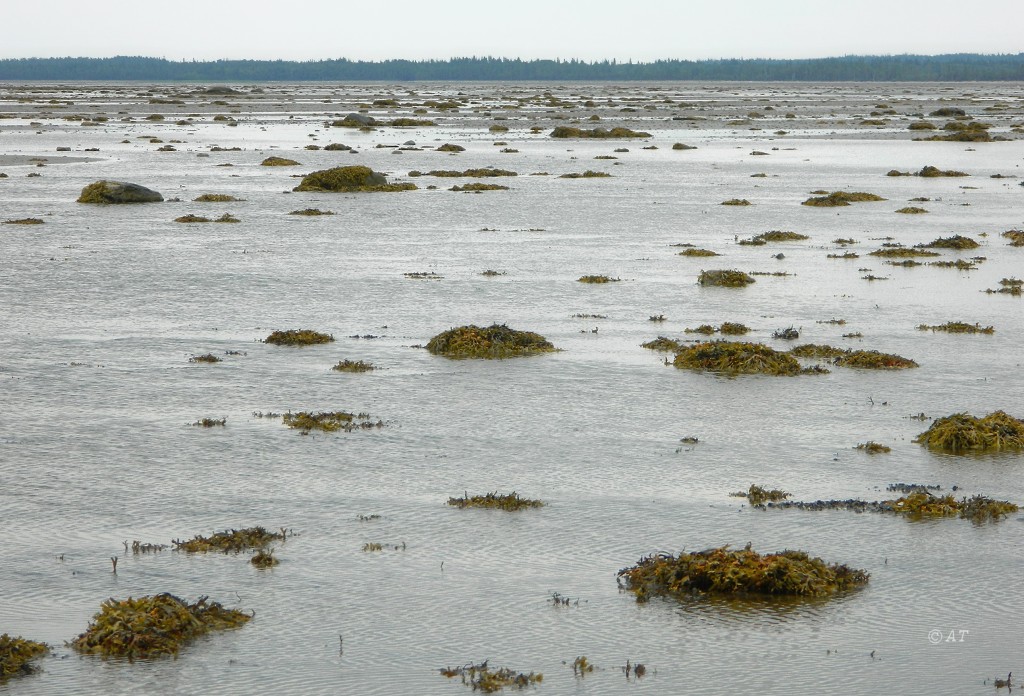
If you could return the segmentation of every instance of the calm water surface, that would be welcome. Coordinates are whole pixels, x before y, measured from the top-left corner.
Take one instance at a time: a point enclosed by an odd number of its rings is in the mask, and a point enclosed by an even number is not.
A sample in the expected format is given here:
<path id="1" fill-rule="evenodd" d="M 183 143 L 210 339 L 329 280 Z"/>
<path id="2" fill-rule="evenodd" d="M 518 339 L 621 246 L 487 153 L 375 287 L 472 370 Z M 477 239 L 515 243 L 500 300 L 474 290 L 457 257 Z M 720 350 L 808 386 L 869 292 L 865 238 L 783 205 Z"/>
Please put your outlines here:
<path id="1" fill-rule="evenodd" d="M 1023 143 L 913 143 L 907 124 L 940 106 L 956 105 L 1008 138 L 1024 119 L 1020 86 L 568 85 L 236 86 L 241 95 L 204 96 L 195 85 L 13 85 L 0 85 L 0 220 L 39 216 L 45 225 L 0 227 L 0 514 L 5 530 L 0 578 L 0 630 L 53 645 L 38 674 L 0 684 L 0 694 L 467 693 L 437 669 L 479 661 L 545 674 L 537 692 L 556 694 L 683 693 L 878 693 L 987 694 L 1008 671 L 1021 672 L 1021 513 L 983 526 L 955 519 L 914 522 L 870 513 L 755 510 L 727 494 L 755 483 L 786 489 L 798 500 L 895 497 L 885 486 L 899 480 L 1024 502 L 1021 455 L 954 457 L 930 453 L 911 441 L 933 418 L 961 411 L 1024 414 L 1021 298 L 981 292 L 1024 270 L 1024 252 L 999 235 L 1024 226 Z M 616 587 L 615 572 L 647 554 L 748 544 L 762 553 L 795 547 L 872 573 L 866 589 L 826 601 L 636 601 Z M 919 369 L 891 373 L 840 369 L 825 376 L 724 378 L 675 370 L 641 342 L 723 320 L 747 323 L 752 339 L 786 349 L 771 333 L 794 325 L 801 341 L 896 352 L 920 362 Z M 103 600 L 163 592 L 212 599 L 256 613 L 241 630 L 207 636 L 174 659 L 128 662 L 81 657 L 63 645 L 84 629 Z M 448 361 L 419 347 L 451 326 L 497 322 L 543 333 L 562 353 L 508 361 Z M 294 530 L 273 570 L 255 570 L 245 556 L 125 553 L 124 540 L 157 543 L 256 524 Z M 356 162 L 419 185 L 419 191 L 373 195 L 290 193 L 300 173 Z M 981 241 L 979 250 L 942 253 L 942 260 L 985 256 L 975 270 L 894 267 L 866 254 L 893 239 L 910 247 L 955 233 Z M 257 412 L 345 410 L 382 418 L 383 430 L 302 436 Z M 378 119 L 410 115 L 427 100 L 466 100 L 457 112 L 425 107 L 438 126 L 365 132 L 323 126 L 366 103 Z M 74 203 L 83 185 L 105 178 L 139 182 L 181 202 L 102 208 Z M 407 176 L 409 172 L 488 166 L 520 173 L 497 181 L 512 190 L 470 195 L 445 190 L 467 179 Z M 543 499 L 547 506 L 515 514 L 449 508 L 448 497 L 496 490 Z M 576 118 L 580 127 L 624 125 L 653 134 L 643 141 L 553 140 L 547 132 Z M 272 329 L 313 328 L 336 336 L 332 344 L 289 350 L 260 342 Z M 870 191 L 888 200 L 834 209 L 799 205 L 814 189 Z M 769 273 L 746 289 L 701 288 L 695 278 L 710 267 Z M 996 326 L 994 335 L 952 335 L 915 329 L 956 320 Z M 802 242 L 742 247 L 737 241 L 776 228 L 810 235 Z M 966 171 L 969 178 L 885 177 L 888 170 L 917 171 L 926 164 Z M 353 376 L 328 369 L 342 358 L 367 360 L 383 369 Z M 175 216 L 240 217 L 239 224 L 179 224 Z M 716 250 L 718 259 L 678 257 L 682 242 Z M 893 447 L 889 455 L 869 456 L 852 448 L 870 439 Z M 569 665 L 582 654 L 599 670 L 578 680 Z M 259 167 L 271 153 L 295 158 L 298 168 Z M 880 103 L 892 110 L 881 127 L 861 124 Z M 192 203 L 202 193 L 231 193 L 242 202 Z M 565 180 L 556 176 L 591 168 L 613 178 Z M 626 660 L 649 667 L 644 679 L 626 679 Z M 218 365 L 191 364 L 188 357 L 211 352 L 224 358 Z M 366 542 L 405 545 L 404 550 L 363 553 Z M 575 280 L 602 273 L 622 282 L 589 286 Z M 313 218 L 286 215 L 309 206 L 337 213 Z M 224 429 L 191 426 L 203 417 L 228 419 Z M 344 141 L 357 153 L 304 149 Z M 456 156 L 433 150 L 446 141 L 467 147 Z M 926 207 L 928 215 L 895 215 L 906 204 Z M 402 274 L 430 271 L 442 280 L 415 280 Z M 730 197 L 750 200 L 748 207 L 720 206 Z M 552 592 L 580 602 L 556 608 Z M 371 105 L 380 98 L 398 98 L 398 108 Z M 860 259 L 827 259 L 851 249 Z"/>

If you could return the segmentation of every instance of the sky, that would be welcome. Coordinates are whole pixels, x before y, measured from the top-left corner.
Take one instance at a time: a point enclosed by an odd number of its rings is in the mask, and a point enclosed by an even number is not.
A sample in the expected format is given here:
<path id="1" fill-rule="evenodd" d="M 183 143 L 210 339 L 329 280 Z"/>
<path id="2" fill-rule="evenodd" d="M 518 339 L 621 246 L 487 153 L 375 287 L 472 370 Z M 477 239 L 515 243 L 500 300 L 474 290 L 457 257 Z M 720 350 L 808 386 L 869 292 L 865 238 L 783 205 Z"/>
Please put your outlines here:
<path id="1" fill-rule="evenodd" d="M 739 0 L 695 3 L 684 0 L 503 0 L 385 0 L 354 2 L 339 0 L 270 1 L 248 0 L 174 0 L 170 2 L 107 0 L 101 4 L 81 0 L 3 1 L 0 11 L 0 58 L 72 56 L 106 57 L 118 55 L 163 57 L 171 60 L 262 59 L 309 60 L 348 58 L 353 60 L 420 59 L 478 56 L 647 62 L 660 59 L 803 58 L 859 54 L 1024 53 L 1024 0 L 990 0 L 976 4 L 962 0 L 858 0 L 840 3 L 829 0 Z"/>

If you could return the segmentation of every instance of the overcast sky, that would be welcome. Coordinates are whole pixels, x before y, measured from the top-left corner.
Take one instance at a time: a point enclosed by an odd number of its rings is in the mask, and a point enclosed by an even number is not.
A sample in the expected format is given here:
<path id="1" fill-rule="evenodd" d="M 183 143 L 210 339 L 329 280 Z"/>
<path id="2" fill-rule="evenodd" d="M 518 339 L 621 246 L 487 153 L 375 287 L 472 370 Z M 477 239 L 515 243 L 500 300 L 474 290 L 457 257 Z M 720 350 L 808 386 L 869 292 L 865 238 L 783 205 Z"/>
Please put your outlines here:
<path id="1" fill-rule="evenodd" d="M 177 60 L 235 58 L 306 60 L 344 57 L 361 60 L 442 58 L 472 56 L 649 61 L 659 59 L 755 58 L 797 58 L 860 54 L 1019 53 L 1024 51 L 1024 0 L 990 0 L 975 4 L 961 0 L 858 0 L 840 3 L 829 0 L 735 0 L 728 2 L 589 0 L 395 0 L 345 1 L 173 0 L 169 2 L 58 0 L 27 2 L 2 0 L 0 58 L 139 55 Z"/>

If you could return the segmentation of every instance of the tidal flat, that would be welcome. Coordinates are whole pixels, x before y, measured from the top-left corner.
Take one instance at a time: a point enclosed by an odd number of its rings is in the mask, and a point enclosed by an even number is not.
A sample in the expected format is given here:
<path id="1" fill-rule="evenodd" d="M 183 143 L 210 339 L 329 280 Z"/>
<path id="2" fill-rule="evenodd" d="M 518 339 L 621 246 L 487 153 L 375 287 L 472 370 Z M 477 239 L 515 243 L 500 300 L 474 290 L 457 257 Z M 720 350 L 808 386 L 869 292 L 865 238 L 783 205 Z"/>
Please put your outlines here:
<path id="1" fill-rule="evenodd" d="M 991 694 L 1008 672 L 1024 674 L 1019 647 L 1022 514 L 1014 510 L 982 519 L 861 513 L 861 503 L 914 495 L 1024 503 L 1024 454 L 1019 449 L 949 452 L 914 442 L 935 421 L 957 414 L 1023 416 L 1024 246 L 1024 94 L 1019 83 L 249 84 L 0 83 L 0 223 L 0 346 L 0 514 L 6 530 L 0 576 L 0 632 L 49 645 L 27 671 L 0 681 L 0 694 L 273 693 L 460 694 L 492 672 L 545 694 L 706 693 L 811 694 L 828 684 L 852 693 Z M 662 583 L 640 601 L 616 576 L 642 560 L 733 555 L 749 547 L 764 555 L 800 550 L 867 579 L 824 596 L 720 591 L 744 582 Z M 170 657 L 128 659 L 77 653 L 70 645 L 105 603 L 167 594 L 190 605 L 204 598 L 252 617 L 241 626 L 200 636 Z M 673 367 L 674 355 L 744 326 L 743 341 L 800 362 L 792 376 Z M 494 360 L 492 350 L 453 359 L 426 350 L 432 337 L 467 325 L 535 332 L 556 349 Z M 262 547 L 188 554 L 174 541 L 257 527 L 281 532 Z M 98 182 L 128 182 L 160 194 L 162 202 L 79 204 L 82 190 Z M 785 505 L 758 507 L 729 494 L 756 485 L 789 493 Z M 447 502 L 508 495 L 543 504 L 489 510 Z M 355 426 L 331 430 L 284 426 L 308 415 L 345 415 Z M 267 337 L 304 328 L 334 340 L 279 346 Z M 703 273 L 727 268 L 750 278 L 736 286 L 698 283 Z M 900 356 L 914 369 L 883 369 L 849 355 Z M 335 191 L 303 181 L 313 175 L 355 184 Z M 992 328 L 983 332 L 922 330 L 950 325 Z M 858 442 L 891 449 L 878 457 L 855 449 Z M 373 370 L 338 370 L 344 360 Z M 979 245 L 935 243 L 964 237 Z"/>

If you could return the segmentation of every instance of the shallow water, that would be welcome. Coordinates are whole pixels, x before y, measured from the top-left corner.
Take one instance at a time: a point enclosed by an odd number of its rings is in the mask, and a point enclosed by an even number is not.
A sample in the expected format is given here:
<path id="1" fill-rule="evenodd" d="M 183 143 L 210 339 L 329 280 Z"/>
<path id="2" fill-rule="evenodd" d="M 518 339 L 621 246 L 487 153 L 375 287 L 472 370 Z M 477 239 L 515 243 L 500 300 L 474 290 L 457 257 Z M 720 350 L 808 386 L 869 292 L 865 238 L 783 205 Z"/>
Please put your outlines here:
<path id="1" fill-rule="evenodd" d="M 436 670 L 474 661 L 544 673 L 543 693 L 621 694 L 627 658 L 649 670 L 627 687 L 651 693 L 817 693 L 825 679 L 851 692 L 991 693 L 991 679 L 1019 669 L 1021 513 L 984 526 L 954 519 L 916 522 L 870 513 L 754 510 L 727 494 L 756 483 L 789 490 L 797 500 L 895 497 L 885 485 L 902 480 L 1024 502 L 1021 455 L 954 457 L 929 453 L 911 440 L 929 424 L 909 416 L 1023 411 L 1020 342 L 1024 325 L 1021 298 L 981 292 L 1024 270 L 1024 249 L 1009 247 L 999 233 L 1022 226 L 1021 141 L 967 144 L 910 141 L 909 114 L 958 105 L 1006 136 L 1024 119 L 1019 85 L 746 85 L 719 90 L 703 85 L 538 85 L 271 86 L 236 96 L 195 95 L 195 85 L 11 85 L 1 89 L 0 162 L 0 220 L 40 217 L 45 225 L 0 225 L 0 512 L 7 531 L 0 574 L 0 629 L 54 645 L 39 674 L 0 684 L 0 693 L 464 693 Z M 867 588 L 826 602 L 636 601 L 616 588 L 615 572 L 647 554 L 749 543 L 762 553 L 794 547 L 871 572 Z M 725 378 L 676 370 L 639 343 L 723 320 L 747 323 L 751 339 L 786 348 L 771 332 L 794 325 L 805 341 L 880 350 L 914 358 L 921 368 L 889 373 L 836 368 L 825 376 Z M 128 663 L 80 657 L 65 647 L 107 598 L 166 592 L 255 610 L 255 620 L 240 630 L 208 636 L 172 659 Z M 447 327 L 496 322 L 543 333 L 562 353 L 505 361 L 448 361 L 418 347 Z M 243 556 L 124 553 L 123 540 L 157 543 L 255 524 L 293 529 L 274 570 L 256 571 Z M 322 124 L 387 96 L 409 105 L 465 97 L 459 112 L 429 113 L 439 126 L 363 133 Z M 953 234 L 970 235 L 983 247 L 940 258 L 988 257 L 974 271 L 894 267 L 866 254 L 889 236 L 908 246 Z M 374 195 L 287 193 L 307 171 L 356 162 L 418 184 L 420 191 Z M 380 431 L 301 436 L 255 411 L 347 410 L 385 419 Z M 102 178 L 132 180 L 184 201 L 140 206 L 89 207 L 74 202 L 82 186 Z M 511 168 L 520 176 L 490 180 L 512 189 L 475 195 L 446 191 L 466 179 L 407 177 L 409 170 Z M 547 507 L 514 514 L 448 508 L 447 497 L 494 490 L 543 499 Z M 653 133 L 641 141 L 553 140 L 546 133 L 576 117 Z M 271 330 L 301 327 L 334 333 L 335 343 L 293 350 L 260 342 Z M 695 281 L 702 267 L 771 272 L 746 289 L 701 288 Z M 798 204 L 816 189 L 874 192 L 889 200 L 821 210 Z M 955 319 L 996 326 L 993 336 L 949 335 L 914 328 Z M 740 247 L 736 241 L 775 228 L 808 234 L 803 242 Z M 969 178 L 885 177 L 889 169 L 916 171 L 926 164 L 969 172 Z M 367 360 L 384 369 L 354 376 L 328 370 L 342 358 Z M 882 129 L 859 124 L 882 101 L 898 112 Z M 178 224 L 173 217 L 228 213 L 240 224 Z M 826 259 L 844 236 L 858 239 L 856 260 Z M 679 242 L 715 249 L 721 258 L 678 257 Z M 229 193 L 246 201 L 212 205 L 188 202 L 202 193 Z M 869 439 L 892 446 L 892 454 L 870 456 L 851 448 Z M 293 157 L 300 168 L 259 167 L 270 153 Z M 570 663 L 583 654 L 599 669 L 575 679 Z M 622 281 L 596 286 L 574 282 L 584 274 L 606 274 Z M 562 180 L 557 174 L 603 170 L 613 178 Z M 404 551 L 361 552 L 365 542 L 406 544 Z M 216 365 L 189 364 L 188 357 L 212 351 L 225 359 Z M 893 214 L 921 195 L 928 215 Z M 304 150 L 331 142 L 349 143 L 358 153 Z M 287 216 L 306 206 L 331 209 L 334 217 Z M 227 418 L 226 428 L 191 427 L 202 417 Z M 457 156 L 432 150 L 446 141 L 466 146 Z M 579 606 L 553 607 L 553 592 L 579 600 Z M 87 127 L 68 113 L 110 118 Z M 149 104 L 154 95 L 181 99 L 182 105 Z M 728 198 L 747 198 L 749 207 L 720 206 Z M 432 270 L 441 281 L 402 276 Z M 211 119 L 230 112 L 239 126 Z M 387 148 L 412 140 L 421 150 Z"/>

